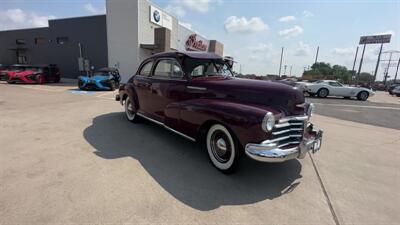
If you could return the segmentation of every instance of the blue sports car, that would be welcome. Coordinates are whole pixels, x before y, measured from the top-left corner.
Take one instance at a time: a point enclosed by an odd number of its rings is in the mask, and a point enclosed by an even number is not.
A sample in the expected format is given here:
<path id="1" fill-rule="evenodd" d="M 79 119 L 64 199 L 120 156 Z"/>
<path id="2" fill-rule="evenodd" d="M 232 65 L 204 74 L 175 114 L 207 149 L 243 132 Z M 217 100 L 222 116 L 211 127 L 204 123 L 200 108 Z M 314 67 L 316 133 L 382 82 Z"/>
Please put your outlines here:
<path id="1" fill-rule="evenodd" d="M 79 76 L 78 79 L 78 86 L 80 90 L 110 90 L 112 91 L 119 87 L 120 82 L 121 78 L 118 69 L 114 68 L 102 68 L 98 70 L 97 70 L 92 74 L 94 75 L 84 76 Z"/>

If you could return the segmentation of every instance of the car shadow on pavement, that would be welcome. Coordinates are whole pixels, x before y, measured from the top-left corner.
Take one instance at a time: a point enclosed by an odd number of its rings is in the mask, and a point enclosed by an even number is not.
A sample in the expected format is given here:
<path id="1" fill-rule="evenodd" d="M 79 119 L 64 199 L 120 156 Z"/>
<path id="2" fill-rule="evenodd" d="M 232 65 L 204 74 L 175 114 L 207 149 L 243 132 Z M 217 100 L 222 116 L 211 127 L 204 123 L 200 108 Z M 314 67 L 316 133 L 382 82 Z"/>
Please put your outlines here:
<path id="1" fill-rule="evenodd" d="M 250 204 L 268 199 L 274 199 L 284 194 L 292 192 L 300 184 L 297 179 L 301 178 L 301 165 L 297 159 L 278 164 L 269 164 L 257 162 L 243 156 L 236 174 L 225 175 L 216 170 L 209 162 L 207 154 L 198 144 L 189 141 L 153 123 L 146 121 L 136 124 L 132 124 L 125 119 L 124 113 L 109 113 L 93 118 L 93 124 L 85 129 L 83 135 L 87 142 L 91 144 L 97 151 L 93 152 L 98 156 L 109 160 L 125 157 L 132 157 L 139 161 L 143 167 L 159 184 L 165 190 L 181 202 L 193 208 L 204 211 L 215 209 L 223 205 L 235 205 Z"/>

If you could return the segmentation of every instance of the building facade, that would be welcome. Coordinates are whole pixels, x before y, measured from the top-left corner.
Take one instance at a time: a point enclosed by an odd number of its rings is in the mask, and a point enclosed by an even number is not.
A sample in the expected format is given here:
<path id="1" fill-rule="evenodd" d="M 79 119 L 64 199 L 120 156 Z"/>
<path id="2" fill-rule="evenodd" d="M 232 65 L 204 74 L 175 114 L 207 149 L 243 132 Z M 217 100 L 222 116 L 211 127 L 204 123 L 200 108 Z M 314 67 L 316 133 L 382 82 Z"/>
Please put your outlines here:
<path id="1" fill-rule="evenodd" d="M 0 31 L 0 64 L 57 64 L 61 71 L 62 77 L 71 78 L 77 78 L 84 67 L 82 58 L 89 61 L 89 65 L 95 68 L 110 66 L 118 68 L 123 82 L 127 81 L 136 71 L 141 61 L 155 53 L 167 51 L 193 51 L 214 52 L 223 56 L 223 45 L 215 40 L 210 40 L 181 25 L 178 20 L 147 0 L 106 0 L 106 6 L 107 16 L 105 15 L 49 20 L 49 27 L 43 28 L 26 29 L 5 31 Z"/>
<path id="2" fill-rule="evenodd" d="M 223 45 L 219 42 L 215 40 L 209 40 L 204 37 L 181 25 L 177 19 L 149 1 L 145 0 L 132 1 L 120 0 L 106 0 L 107 20 L 107 29 L 108 55 L 109 66 L 114 66 L 118 67 L 122 76 L 122 82 L 126 81 L 130 76 L 136 72 L 137 68 L 141 61 L 155 53 L 174 50 L 185 51 L 195 51 L 214 52 L 222 56 L 223 54 Z"/>
<path id="3" fill-rule="evenodd" d="M 95 16 L 61 19 L 49 20 L 49 27 L 17 30 L 0 31 L 0 64 L 8 65 L 13 64 L 57 64 L 61 71 L 62 77 L 69 78 L 77 78 L 79 75 L 78 59 L 80 55 L 89 60 L 90 64 L 97 68 L 108 66 L 107 38 L 106 25 L 106 15 Z"/>

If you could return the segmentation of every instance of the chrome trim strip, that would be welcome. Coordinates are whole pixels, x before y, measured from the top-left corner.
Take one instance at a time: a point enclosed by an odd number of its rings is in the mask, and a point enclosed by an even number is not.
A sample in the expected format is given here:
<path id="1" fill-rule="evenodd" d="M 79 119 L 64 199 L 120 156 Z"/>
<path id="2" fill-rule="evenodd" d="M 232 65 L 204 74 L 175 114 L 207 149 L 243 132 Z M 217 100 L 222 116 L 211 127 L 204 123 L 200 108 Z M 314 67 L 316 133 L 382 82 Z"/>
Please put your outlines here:
<path id="1" fill-rule="evenodd" d="M 288 139 L 294 137 L 302 137 L 302 135 L 298 134 L 300 135 L 295 134 L 297 135 L 290 135 L 274 139 L 271 140 L 267 140 L 261 143 L 264 145 L 265 144 L 273 143 Z"/>
<path id="2" fill-rule="evenodd" d="M 308 119 L 308 116 L 294 116 L 290 117 L 284 117 L 280 119 L 279 118 L 279 123 L 285 123 L 291 121 L 304 121 Z"/>
<path id="3" fill-rule="evenodd" d="M 273 135 L 277 135 L 293 131 L 301 131 L 304 129 L 302 128 L 292 128 L 284 130 L 273 132 L 272 133 Z"/>
<path id="4" fill-rule="evenodd" d="M 302 123 L 291 123 L 288 122 L 284 123 L 275 124 L 274 128 L 275 126 L 275 128 L 279 128 L 291 126 L 299 126 L 304 124 Z"/>
<path id="5" fill-rule="evenodd" d="M 208 89 L 204 87 L 192 86 L 185 86 L 189 89 L 196 90 L 206 90 Z"/>
<path id="6" fill-rule="evenodd" d="M 163 126 L 168 130 L 173 132 L 181 136 L 194 142 L 196 141 L 195 139 L 188 136 L 173 129 L 165 125 Z"/>
<path id="7" fill-rule="evenodd" d="M 164 126 L 164 123 L 158 121 L 154 119 L 148 117 L 139 112 L 136 113 L 136 114 L 143 118 L 144 118 L 150 121 L 159 125 Z"/>
<path id="8" fill-rule="evenodd" d="M 163 123 L 148 117 L 139 112 L 137 112 L 137 115 L 152 122 L 164 127 L 166 129 L 175 133 L 176 134 L 177 134 L 189 140 L 194 142 L 196 141 L 195 139 L 184 134 L 171 128 L 167 126 Z"/>

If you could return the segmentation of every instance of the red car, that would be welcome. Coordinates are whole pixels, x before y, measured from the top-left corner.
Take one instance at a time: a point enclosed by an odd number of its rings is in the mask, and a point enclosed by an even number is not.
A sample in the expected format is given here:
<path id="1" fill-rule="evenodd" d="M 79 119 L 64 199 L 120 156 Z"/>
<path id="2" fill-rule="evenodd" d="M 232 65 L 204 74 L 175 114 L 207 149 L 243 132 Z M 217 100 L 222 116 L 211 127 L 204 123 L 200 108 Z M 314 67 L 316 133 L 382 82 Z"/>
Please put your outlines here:
<path id="1" fill-rule="evenodd" d="M 245 154 L 252 159 L 264 162 L 282 162 L 288 160 L 305 157 L 308 152 L 316 152 L 321 148 L 322 131 L 315 129 L 309 120 L 312 115 L 314 106 L 305 102 L 304 96 L 302 92 L 291 86 L 274 82 L 234 78 L 229 62 L 224 61 L 221 57 L 212 53 L 169 52 L 156 54 L 146 60 L 140 65 L 137 74 L 130 78 L 127 83 L 121 86 L 116 100 L 121 102 L 125 107 L 126 118 L 132 122 L 137 122 L 139 118 L 144 118 L 192 141 L 203 143 L 213 165 L 224 173 L 232 172 L 240 156 Z"/>
<path id="2" fill-rule="evenodd" d="M 53 64 L 49 64 L 51 65 L 28 66 L 25 67 L 24 70 L 11 71 L 7 72 L 7 82 L 10 83 L 17 83 L 42 84 L 52 82 L 59 82 L 60 80 L 60 72 L 57 66 Z"/>
<path id="3" fill-rule="evenodd" d="M 30 65 L 18 64 L 13 64 L 15 65 L 7 66 L 0 66 L 0 80 L 2 80 L 4 81 L 8 79 L 8 75 L 9 73 L 12 74 L 16 72 L 24 71 Z"/>

